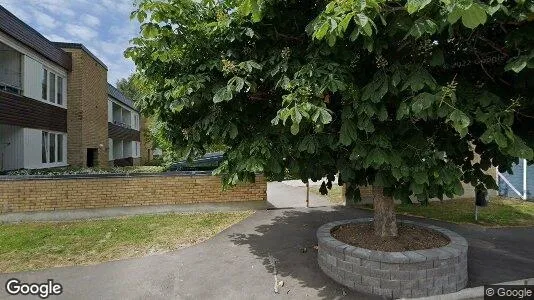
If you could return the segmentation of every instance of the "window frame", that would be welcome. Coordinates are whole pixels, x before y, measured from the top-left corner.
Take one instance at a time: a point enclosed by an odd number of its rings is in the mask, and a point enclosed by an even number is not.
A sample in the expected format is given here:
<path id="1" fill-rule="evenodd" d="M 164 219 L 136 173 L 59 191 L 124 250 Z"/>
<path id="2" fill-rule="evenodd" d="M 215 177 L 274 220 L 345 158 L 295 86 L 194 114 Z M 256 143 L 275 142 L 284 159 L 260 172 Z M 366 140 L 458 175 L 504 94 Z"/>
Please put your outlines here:
<path id="1" fill-rule="evenodd" d="M 63 81 L 64 81 L 63 77 L 57 74 L 56 75 L 56 85 L 57 83 L 56 90 L 56 104 L 63 106 L 64 97 L 63 96 Z M 61 81 L 61 85 L 60 83 Z"/>
<path id="2" fill-rule="evenodd" d="M 43 65 L 41 76 L 41 99 L 44 101 L 48 101 L 49 88 L 48 75 L 49 71 Z"/>
<path id="3" fill-rule="evenodd" d="M 49 100 L 48 101 L 52 103 L 56 103 L 56 99 L 57 83 L 57 79 L 56 81 L 57 76 L 54 72 L 48 71 L 49 75 L 48 74 L 49 86 L 48 84 L 49 88 L 48 96 Z"/>
<path id="4" fill-rule="evenodd" d="M 45 131 L 41 131 L 41 163 L 44 165 L 54 165 L 63 164 L 65 161 L 65 150 L 64 152 L 65 133 Z M 52 138 L 54 140 L 54 144 L 52 146 L 51 142 Z M 61 139 L 61 145 L 60 144 Z"/>

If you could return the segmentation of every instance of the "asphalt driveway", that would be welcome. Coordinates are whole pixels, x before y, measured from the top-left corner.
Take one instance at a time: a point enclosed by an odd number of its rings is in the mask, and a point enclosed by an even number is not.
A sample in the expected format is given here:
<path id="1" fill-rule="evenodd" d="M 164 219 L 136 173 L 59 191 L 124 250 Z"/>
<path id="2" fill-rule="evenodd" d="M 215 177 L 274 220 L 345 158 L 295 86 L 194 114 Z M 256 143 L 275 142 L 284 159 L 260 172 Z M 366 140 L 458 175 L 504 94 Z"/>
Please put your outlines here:
<path id="1" fill-rule="evenodd" d="M 331 280 L 319 270 L 316 260 L 316 252 L 312 246 L 316 244 L 315 229 L 328 221 L 369 216 L 369 212 L 348 208 L 325 207 L 321 208 L 259 211 L 244 221 L 231 227 L 208 241 L 182 250 L 142 258 L 111 262 L 92 266 L 66 267 L 27 273 L 0 274 L 0 299 L 8 298 L 3 284 L 10 278 L 17 278 L 27 282 L 44 282 L 50 278 L 63 285 L 64 293 L 57 299 L 272 299 L 276 298 L 295 299 L 338 299 L 347 297 L 361 299 L 377 299 L 368 295 L 358 294 L 344 288 Z M 469 243 L 469 268 L 470 286 L 534 277 L 534 259 L 532 250 L 534 246 L 534 228 L 486 229 L 475 226 L 460 226 L 439 222 L 425 221 L 451 229 L 465 236 Z M 284 282 L 278 294 L 274 293 L 274 266 L 276 266 L 277 280 Z"/>

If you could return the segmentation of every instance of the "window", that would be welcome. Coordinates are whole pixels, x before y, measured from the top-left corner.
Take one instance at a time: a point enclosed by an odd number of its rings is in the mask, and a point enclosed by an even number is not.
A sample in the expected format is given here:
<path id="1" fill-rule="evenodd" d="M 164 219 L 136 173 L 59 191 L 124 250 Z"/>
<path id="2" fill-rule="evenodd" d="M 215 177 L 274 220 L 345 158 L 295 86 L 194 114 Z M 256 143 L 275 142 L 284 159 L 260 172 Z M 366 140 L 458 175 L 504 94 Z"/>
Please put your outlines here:
<path id="1" fill-rule="evenodd" d="M 42 163 L 47 163 L 48 161 L 47 153 L 48 145 L 48 133 L 43 131 L 42 134 Z"/>
<path id="2" fill-rule="evenodd" d="M 52 163 L 56 162 L 56 134 L 50 133 L 49 136 L 49 162 Z"/>
<path id="3" fill-rule="evenodd" d="M 63 148 L 64 144 L 64 135 L 62 134 L 51 133 L 43 131 L 42 134 L 42 163 L 49 163 L 64 162 L 64 153 Z"/>
<path id="4" fill-rule="evenodd" d="M 49 98 L 47 98 L 48 80 L 48 76 L 47 70 L 43 68 L 42 86 L 42 98 L 43 100 L 47 100 Z"/>
<path id="5" fill-rule="evenodd" d="M 134 116 L 134 129 L 139 130 L 139 117 L 136 113 Z"/>
<path id="6" fill-rule="evenodd" d="M 49 73 L 49 83 L 50 89 L 49 93 L 50 97 L 49 101 L 53 103 L 57 102 L 56 101 L 55 99 L 56 95 L 56 90 L 55 92 L 56 86 L 56 76 L 54 73 L 50 72 Z"/>
<path id="7" fill-rule="evenodd" d="M 57 162 L 63 162 L 63 135 L 59 134 L 57 136 Z"/>
<path id="8" fill-rule="evenodd" d="M 57 76 L 57 104 L 62 105 L 63 105 L 63 78 L 59 76 Z"/>

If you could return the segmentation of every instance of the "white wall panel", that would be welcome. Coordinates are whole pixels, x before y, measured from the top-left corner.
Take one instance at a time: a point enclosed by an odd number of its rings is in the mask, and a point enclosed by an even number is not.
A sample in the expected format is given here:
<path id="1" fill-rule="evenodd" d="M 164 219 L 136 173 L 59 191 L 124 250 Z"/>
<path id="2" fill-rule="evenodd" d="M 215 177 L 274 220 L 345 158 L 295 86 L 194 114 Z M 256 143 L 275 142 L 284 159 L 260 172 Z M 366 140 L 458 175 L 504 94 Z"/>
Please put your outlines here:
<path id="1" fill-rule="evenodd" d="M 68 135 L 64 134 L 63 143 L 63 153 L 64 157 L 63 162 L 47 163 L 42 163 L 42 130 L 26 128 L 24 128 L 24 168 L 29 169 L 49 168 L 54 167 L 66 166 L 67 164 L 67 136 Z"/>
<path id="2" fill-rule="evenodd" d="M 20 169 L 24 167 L 24 151 L 23 128 L 15 126 L 5 125 L 0 125 L 0 170 L 11 170 Z"/>
<path id="3" fill-rule="evenodd" d="M 42 64 L 31 58 L 25 55 L 24 56 L 24 68 L 23 93 L 26 97 L 38 100 L 42 100 L 42 95 L 41 91 L 42 87 L 42 77 L 43 69 Z"/>
<path id="4" fill-rule="evenodd" d="M 113 103 L 112 101 L 108 99 L 108 122 L 113 123 Z"/>

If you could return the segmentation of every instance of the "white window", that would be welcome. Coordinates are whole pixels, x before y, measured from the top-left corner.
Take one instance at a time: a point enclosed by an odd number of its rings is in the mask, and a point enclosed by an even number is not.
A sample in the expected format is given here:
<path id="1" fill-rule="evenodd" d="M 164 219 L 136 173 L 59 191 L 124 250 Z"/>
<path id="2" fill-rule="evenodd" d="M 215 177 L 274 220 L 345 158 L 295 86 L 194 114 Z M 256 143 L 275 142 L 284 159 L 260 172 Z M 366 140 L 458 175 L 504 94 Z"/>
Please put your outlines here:
<path id="1" fill-rule="evenodd" d="M 53 103 L 57 102 L 56 101 L 56 76 L 54 73 L 50 72 L 49 73 L 49 101 Z"/>
<path id="2" fill-rule="evenodd" d="M 41 91 L 42 95 L 41 94 L 42 99 L 59 105 L 63 105 L 64 101 L 64 78 L 59 75 L 48 70 L 43 67 L 42 80 L 42 87 Z"/>
<path id="3" fill-rule="evenodd" d="M 47 94 L 48 96 L 48 72 L 47 70 L 43 68 L 42 77 L 42 83 L 41 96 L 43 100 L 47 100 L 48 99 Z"/>
<path id="4" fill-rule="evenodd" d="M 134 116 L 134 129 L 139 130 L 139 116 L 140 115 L 136 114 Z"/>
<path id="5" fill-rule="evenodd" d="M 53 133 L 42 131 L 42 163 L 49 163 L 64 162 L 64 153 L 63 148 L 64 144 L 64 138 L 63 134 Z"/>
<path id="6" fill-rule="evenodd" d="M 57 76 L 57 98 L 56 98 L 58 106 L 59 105 L 63 105 L 63 78 L 59 76 Z"/>
<path id="7" fill-rule="evenodd" d="M 49 141 L 48 136 L 48 132 L 44 132 L 43 130 L 42 135 L 42 163 L 47 163 L 48 161 L 48 143 Z"/>

